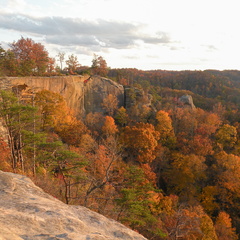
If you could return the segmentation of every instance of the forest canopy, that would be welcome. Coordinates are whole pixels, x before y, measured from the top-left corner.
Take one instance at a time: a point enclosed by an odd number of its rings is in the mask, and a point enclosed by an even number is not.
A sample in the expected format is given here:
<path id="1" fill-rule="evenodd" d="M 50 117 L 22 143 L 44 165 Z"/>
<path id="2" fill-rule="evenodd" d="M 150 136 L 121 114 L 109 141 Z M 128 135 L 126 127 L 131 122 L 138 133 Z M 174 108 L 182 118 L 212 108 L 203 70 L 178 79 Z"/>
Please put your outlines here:
<path id="1" fill-rule="evenodd" d="M 8 50 L 0 49 L 1 80 L 8 76 L 33 76 L 75 74 L 101 75 L 125 86 L 128 91 L 129 103 L 119 107 L 115 96 L 109 94 L 101 103 L 106 112 L 92 112 L 79 119 L 66 104 L 66 100 L 58 93 L 42 90 L 33 95 L 31 101 L 21 98 L 21 93 L 16 94 L 11 91 L 0 91 L 0 115 L 5 131 L 0 140 L 1 170 L 16 172 L 30 176 L 36 184 L 57 198 L 68 204 L 79 204 L 119 221 L 153 240 L 172 239 L 214 239 L 224 240 L 237 239 L 240 232 L 239 204 L 240 200 L 240 71 L 234 70 L 219 71 L 215 70 L 195 71 L 166 71 L 162 70 L 144 71 L 136 69 L 109 69 L 104 59 L 100 56 L 94 55 L 91 67 L 82 67 L 75 55 L 69 55 L 64 69 L 65 53 L 59 53 L 57 59 L 51 58 L 43 45 L 27 38 L 23 38 L 11 44 Z M 180 99 L 183 95 L 191 96 L 195 107 L 183 104 Z"/>

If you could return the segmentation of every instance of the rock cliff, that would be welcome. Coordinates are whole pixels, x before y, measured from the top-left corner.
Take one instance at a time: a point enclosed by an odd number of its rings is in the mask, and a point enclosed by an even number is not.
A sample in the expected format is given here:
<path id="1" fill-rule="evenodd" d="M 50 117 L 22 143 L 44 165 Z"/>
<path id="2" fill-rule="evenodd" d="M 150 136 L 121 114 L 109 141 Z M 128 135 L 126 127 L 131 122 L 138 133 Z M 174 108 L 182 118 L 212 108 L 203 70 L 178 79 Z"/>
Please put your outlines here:
<path id="1" fill-rule="evenodd" d="M 16 92 L 23 92 L 25 97 L 29 97 L 38 91 L 44 89 L 58 93 L 62 95 L 66 100 L 69 107 L 75 112 L 77 116 L 82 116 L 86 113 L 93 112 L 104 112 L 101 105 L 103 100 L 108 94 L 112 94 L 117 97 L 119 102 L 119 106 L 124 106 L 124 90 L 122 85 L 118 84 L 111 80 L 97 76 L 91 76 L 93 77 L 85 76 L 78 75 L 76 76 L 67 76 L 45 77 L 9 77 L 0 79 L 0 89 L 10 89 Z"/>
<path id="2" fill-rule="evenodd" d="M 102 105 L 103 99 L 107 97 L 110 93 L 111 94 L 117 97 L 119 103 L 119 107 L 124 105 L 124 90 L 123 86 L 109 79 L 98 76 L 94 76 L 85 81 L 84 92 L 84 108 L 86 112 L 86 113 L 93 112 L 103 112 Z"/>
<path id="3" fill-rule="evenodd" d="M 192 110 L 196 109 L 195 104 L 194 106 L 193 100 L 191 95 L 185 95 L 181 96 L 178 100 L 178 105 L 181 107 L 192 109 Z"/>
<path id="4" fill-rule="evenodd" d="M 0 171 L 0 239 L 3 240 L 73 240 L 118 240 L 122 239 L 127 240 L 145 240 L 147 239 L 117 222 L 80 206 L 75 206 L 67 205 L 45 193 L 41 189 L 34 185 L 30 179 L 24 176 L 12 173 L 8 173 Z"/>

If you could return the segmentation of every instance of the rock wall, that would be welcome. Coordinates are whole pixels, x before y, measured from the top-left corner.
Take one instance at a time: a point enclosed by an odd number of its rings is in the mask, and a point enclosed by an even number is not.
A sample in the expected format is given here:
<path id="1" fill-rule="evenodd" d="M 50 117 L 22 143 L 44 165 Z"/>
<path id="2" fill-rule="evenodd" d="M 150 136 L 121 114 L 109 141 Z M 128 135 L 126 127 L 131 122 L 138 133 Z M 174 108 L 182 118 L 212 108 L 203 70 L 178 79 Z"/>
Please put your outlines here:
<path id="1" fill-rule="evenodd" d="M 95 76 L 91 78 L 90 78 L 85 85 L 84 104 L 84 106 L 86 113 L 93 112 L 103 112 L 102 105 L 103 99 L 107 97 L 110 93 L 111 94 L 117 97 L 119 103 L 119 107 L 124 106 L 124 90 L 123 86 L 109 79 L 100 77 L 99 76 Z"/>
<path id="2" fill-rule="evenodd" d="M 5 90 L 20 89 L 20 91 L 24 85 L 25 96 L 33 94 L 39 91 L 44 89 L 58 93 L 62 95 L 66 99 L 68 106 L 76 112 L 76 115 L 83 114 L 84 110 L 83 106 L 84 102 L 84 81 L 86 78 L 86 76 L 59 76 L 55 77 L 11 77 L 5 78 L 0 80 L 0 88 Z"/>
<path id="3" fill-rule="evenodd" d="M 118 84 L 111 80 L 97 76 L 90 77 L 86 75 L 87 76 L 76 75 L 78 76 L 67 76 L 45 77 L 16 77 L 0 78 L 0 89 L 6 90 L 9 89 L 16 91 L 20 91 L 24 92 L 24 96 L 27 97 L 43 89 L 55 92 L 61 94 L 66 100 L 69 107 L 75 112 L 77 116 L 82 116 L 86 113 L 93 112 L 103 112 L 101 104 L 103 100 L 108 94 L 112 94 L 118 97 L 119 102 L 119 106 L 123 106 L 124 102 L 124 90 L 122 85 Z"/>
<path id="4" fill-rule="evenodd" d="M 28 178 L 24 176 L 12 173 L 7 173 L 0 171 L 0 239 L 5 240 L 47 240 L 51 239 L 62 240 L 139 240 L 146 240 L 146 238 L 115 221 L 107 218 L 88 209 L 81 206 L 75 206 L 67 205 L 47 194 L 42 190 L 33 184 L 33 182 Z"/>

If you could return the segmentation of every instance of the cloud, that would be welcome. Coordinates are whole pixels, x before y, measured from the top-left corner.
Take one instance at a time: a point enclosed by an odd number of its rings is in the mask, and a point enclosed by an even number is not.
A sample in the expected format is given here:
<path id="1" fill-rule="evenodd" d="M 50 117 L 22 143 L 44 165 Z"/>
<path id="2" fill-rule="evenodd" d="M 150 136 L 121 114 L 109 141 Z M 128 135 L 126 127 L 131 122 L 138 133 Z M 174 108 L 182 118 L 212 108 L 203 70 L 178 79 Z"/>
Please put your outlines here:
<path id="1" fill-rule="evenodd" d="M 216 46 L 212 45 L 201 45 L 204 47 L 209 51 L 211 52 L 214 51 L 218 50 L 218 48 Z"/>
<path id="2" fill-rule="evenodd" d="M 164 32 L 159 32 L 155 35 L 157 36 L 152 37 L 154 36 L 147 36 L 143 38 L 143 40 L 145 43 L 154 44 L 165 43 L 169 43 L 171 42 L 170 38 L 168 34 Z"/>
<path id="3" fill-rule="evenodd" d="M 73 37 L 69 37 L 69 35 L 64 35 L 60 37 L 58 36 L 60 35 L 53 35 L 51 36 L 47 35 L 46 38 L 46 40 L 48 43 L 60 45 L 69 46 L 75 45 L 76 46 L 95 46 L 100 44 L 94 36 L 78 36 L 78 35 Z"/>
<path id="4" fill-rule="evenodd" d="M 0 28 L 8 30 L 12 30 L 32 35 L 44 36 L 46 40 L 46 43 L 55 44 L 63 46 L 77 46 L 81 45 L 87 47 L 113 48 L 117 49 L 130 48 L 136 45 L 139 40 L 149 44 L 166 44 L 172 42 L 167 33 L 163 32 L 159 32 L 153 35 L 154 36 L 148 35 L 141 31 L 143 26 L 126 22 L 114 21 L 110 21 L 99 19 L 92 21 L 79 18 L 49 17 L 35 17 L 23 14 L 1 13 L 0 16 Z"/>
<path id="5" fill-rule="evenodd" d="M 23 0 L 6 0 L 8 1 L 4 1 L 6 2 L 2 4 L 3 7 L 8 10 L 12 12 L 13 11 L 20 11 L 24 10 L 27 6 L 27 3 Z"/>

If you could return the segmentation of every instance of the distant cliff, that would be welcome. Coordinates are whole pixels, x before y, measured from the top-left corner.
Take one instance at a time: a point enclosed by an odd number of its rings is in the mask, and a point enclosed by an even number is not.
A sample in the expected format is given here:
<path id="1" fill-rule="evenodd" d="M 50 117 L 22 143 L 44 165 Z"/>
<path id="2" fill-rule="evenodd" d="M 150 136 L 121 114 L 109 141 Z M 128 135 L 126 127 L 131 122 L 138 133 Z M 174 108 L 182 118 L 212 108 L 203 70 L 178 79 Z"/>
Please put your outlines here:
<path id="1" fill-rule="evenodd" d="M 108 94 L 112 94 L 118 98 L 119 103 L 119 107 L 124 105 L 124 90 L 123 86 L 109 79 L 96 76 L 84 76 L 78 75 L 76 76 L 66 76 L 44 77 L 9 77 L 0 79 L 0 88 L 4 90 L 13 90 L 16 92 L 21 91 L 25 97 L 30 97 L 40 90 L 44 89 L 58 93 L 62 95 L 65 99 L 69 107 L 75 112 L 77 116 L 82 116 L 87 113 L 92 112 L 103 112 L 102 104 L 103 100 Z"/>

